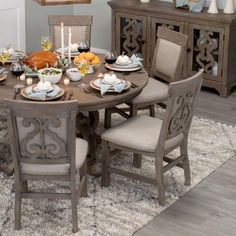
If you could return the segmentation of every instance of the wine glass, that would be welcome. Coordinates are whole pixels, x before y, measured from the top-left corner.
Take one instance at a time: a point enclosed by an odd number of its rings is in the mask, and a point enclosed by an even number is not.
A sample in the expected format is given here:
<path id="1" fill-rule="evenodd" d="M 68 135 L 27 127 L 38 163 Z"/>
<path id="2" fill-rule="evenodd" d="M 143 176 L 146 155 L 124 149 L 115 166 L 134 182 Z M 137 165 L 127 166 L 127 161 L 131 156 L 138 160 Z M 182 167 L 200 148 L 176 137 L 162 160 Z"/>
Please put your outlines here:
<path id="1" fill-rule="evenodd" d="M 90 65 L 89 61 L 85 59 L 82 59 L 78 64 L 77 66 L 80 73 L 82 77 L 83 79 L 84 77 L 88 72 Z"/>
<path id="2" fill-rule="evenodd" d="M 23 88 L 24 86 L 25 85 L 21 85 L 20 82 L 20 77 L 24 72 L 24 67 L 23 63 L 19 60 L 12 62 L 11 67 L 10 65 L 10 70 L 12 74 L 16 77 L 17 81 L 17 86 L 16 84 L 15 88 Z"/>
<path id="3" fill-rule="evenodd" d="M 10 55 L 7 50 L 4 49 L 6 48 L 1 48 L 0 51 L 0 62 L 2 63 L 3 67 L 4 65 L 8 60 L 10 56 Z"/>
<path id="4" fill-rule="evenodd" d="M 85 52 L 89 52 L 90 49 L 89 42 L 87 41 L 83 42 L 79 42 L 78 46 L 78 50 L 80 53 Z"/>
<path id="5" fill-rule="evenodd" d="M 50 50 L 52 46 L 52 41 L 51 43 L 50 37 L 46 36 L 42 36 L 41 39 L 41 46 L 44 51 L 49 51 Z"/>
<path id="6" fill-rule="evenodd" d="M 105 55 L 105 58 L 104 58 L 106 62 L 106 63 L 111 64 L 115 63 L 117 59 L 117 55 L 116 51 L 107 51 Z"/>

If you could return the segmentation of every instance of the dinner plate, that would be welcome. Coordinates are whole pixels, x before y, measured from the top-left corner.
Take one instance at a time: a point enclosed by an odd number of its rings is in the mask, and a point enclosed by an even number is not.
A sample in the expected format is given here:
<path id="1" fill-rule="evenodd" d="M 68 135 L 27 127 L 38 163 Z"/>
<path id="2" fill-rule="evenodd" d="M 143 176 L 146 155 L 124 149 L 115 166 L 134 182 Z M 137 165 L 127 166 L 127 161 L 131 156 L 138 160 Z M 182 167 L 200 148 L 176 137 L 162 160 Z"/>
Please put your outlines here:
<path id="1" fill-rule="evenodd" d="M 71 51 L 71 56 L 74 57 L 80 54 L 80 52 L 78 51 L 73 51 L 72 53 Z M 58 49 L 56 49 L 56 53 L 60 54 L 61 55 L 62 53 L 62 49 L 60 48 Z M 64 53 L 67 57 L 68 55 L 68 51 L 66 47 Z"/>
<path id="2" fill-rule="evenodd" d="M 59 98 L 64 95 L 65 92 L 63 88 L 59 88 L 61 89 L 60 91 L 56 96 L 52 97 L 46 97 L 46 99 L 44 100 L 39 99 L 32 97 L 28 96 L 26 92 L 27 86 L 25 89 L 24 87 L 21 91 L 21 95 L 26 98 L 31 100 L 40 101 L 48 101 L 53 100 Z"/>
<path id="3" fill-rule="evenodd" d="M 131 72 L 136 71 L 141 69 L 142 67 L 141 65 L 137 65 L 134 67 L 121 67 L 123 68 L 114 66 L 111 64 L 107 64 L 106 62 L 105 66 L 107 69 L 120 72 Z"/>
<path id="4" fill-rule="evenodd" d="M 38 88 L 37 85 L 33 85 L 32 88 L 33 91 L 43 91 L 48 93 L 53 91 L 55 88 L 52 84 L 51 87 L 43 90 Z"/>
<path id="5" fill-rule="evenodd" d="M 128 59 L 130 60 L 126 63 L 121 63 L 116 60 L 117 61 L 113 64 L 116 64 L 120 66 L 126 66 L 132 63 L 134 61 L 132 59 Z"/>
<path id="6" fill-rule="evenodd" d="M 7 77 L 7 74 L 4 74 L 0 75 L 0 82 L 4 81 Z"/>
<path id="7" fill-rule="evenodd" d="M 90 82 L 90 86 L 95 89 L 100 91 L 101 89 L 101 83 L 102 83 L 101 79 L 96 79 L 91 81 Z M 120 80 L 126 82 L 126 85 L 124 89 L 123 90 L 123 91 L 129 89 L 131 86 L 131 82 L 127 80 Z M 109 88 L 107 92 L 115 92 L 114 88 L 112 87 L 113 88 Z"/>
<path id="8" fill-rule="evenodd" d="M 112 67 L 123 69 L 127 69 L 128 67 L 128 69 L 133 68 L 138 68 L 136 67 L 140 65 L 133 63 L 126 65 L 120 65 L 115 63 L 111 65 L 113 66 Z"/>
<path id="9" fill-rule="evenodd" d="M 101 79 L 101 82 L 105 84 L 114 85 L 112 84 L 117 84 L 121 83 L 121 79 L 119 79 L 117 78 L 114 82 L 110 82 L 106 81 L 103 77 L 103 79 Z"/>

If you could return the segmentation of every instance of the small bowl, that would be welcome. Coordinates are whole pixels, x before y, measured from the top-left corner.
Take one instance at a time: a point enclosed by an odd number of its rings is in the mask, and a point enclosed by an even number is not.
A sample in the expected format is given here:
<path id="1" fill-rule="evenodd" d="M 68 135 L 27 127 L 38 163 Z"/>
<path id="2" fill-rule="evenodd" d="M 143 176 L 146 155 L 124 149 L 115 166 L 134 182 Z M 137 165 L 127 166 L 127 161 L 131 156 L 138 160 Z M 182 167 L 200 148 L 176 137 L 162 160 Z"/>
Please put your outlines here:
<path id="1" fill-rule="evenodd" d="M 62 70 L 61 69 L 53 68 L 46 68 L 38 70 L 37 74 L 40 80 L 43 80 L 51 82 L 53 84 L 54 84 L 58 83 L 61 78 L 62 74 Z M 50 74 L 50 72 L 54 72 L 53 71 L 57 73 L 55 74 Z"/>
<path id="2" fill-rule="evenodd" d="M 78 69 L 79 68 L 69 68 L 71 69 L 67 69 L 66 72 L 67 76 L 69 77 L 71 81 L 77 81 L 81 80 L 82 77 Z"/>

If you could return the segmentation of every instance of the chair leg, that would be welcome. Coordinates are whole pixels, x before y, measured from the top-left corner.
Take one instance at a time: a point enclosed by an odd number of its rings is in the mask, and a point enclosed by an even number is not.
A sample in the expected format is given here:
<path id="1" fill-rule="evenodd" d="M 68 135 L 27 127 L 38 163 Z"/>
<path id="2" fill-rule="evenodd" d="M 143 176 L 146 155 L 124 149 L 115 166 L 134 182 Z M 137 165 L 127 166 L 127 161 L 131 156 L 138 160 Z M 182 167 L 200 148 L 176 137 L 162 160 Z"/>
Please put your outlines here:
<path id="1" fill-rule="evenodd" d="M 151 117 L 155 117 L 155 105 L 150 105 L 149 108 L 150 115 Z"/>
<path id="2" fill-rule="evenodd" d="M 87 162 L 85 161 L 83 165 L 80 169 L 80 180 L 82 184 L 83 182 L 82 186 L 79 187 L 82 188 L 81 191 L 81 197 L 86 197 L 88 196 L 87 191 Z"/>
<path id="3" fill-rule="evenodd" d="M 16 180 L 15 186 L 16 184 L 15 189 L 16 187 L 15 192 L 15 230 L 20 230 L 21 226 L 21 209 L 22 199 L 21 195 L 22 183 L 17 181 Z"/>
<path id="4" fill-rule="evenodd" d="M 111 158 L 110 155 L 110 150 L 109 143 L 107 141 L 103 140 L 102 143 L 102 167 L 101 182 L 101 186 L 104 187 L 108 187 L 110 185 L 111 181 L 110 176 L 110 172 L 109 170 Z"/>
<path id="5" fill-rule="evenodd" d="M 142 156 L 140 154 L 134 153 L 133 156 L 133 166 L 137 168 L 140 168 L 141 166 L 142 160 Z"/>
<path id="6" fill-rule="evenodd" d="M 22 192 L 28 192 L 28 181 L 22 181 Z"/>
<path id="7" fill-rule="evenodd" d="M 79 231 L 78 224 L 78 218 L 77 205 L 78 199 L 77 199 L 76 182 L 74 178 L 73 178 L 70 184 L 71 198 L 72 215 L 72 228 L 73 226 L 72 230 L 74 234 L 75 233 Z"/>
<path id="8" fill-rule="evenodd" d="M 185 179 L 185 183 L 183 183 L 187 186 L 190 186 L 191 184 L 191 178 L 190 167 L 188 154 L 187 141 L 184 141 L 184 144 L 180 147 L 180 151 L 181 155 L 184 155 L 183 166 Z"/>
<path id="9" fill-rule="evenodd" d="M 156 175 L 158 187 L 158 199 L 159 205 L 164 206 L 165 204 L 165 190 L 163 174 L 163 165 L 162 160 L 158 159 L 158 161 L 156 158 L 155 163 Z"/>
<path id="10" fill-rule="evenodd" d="M 110 109 L 105 109 L 104 128 L 107 129 L 111 127 L 111 114 L 112 114 Z"/>

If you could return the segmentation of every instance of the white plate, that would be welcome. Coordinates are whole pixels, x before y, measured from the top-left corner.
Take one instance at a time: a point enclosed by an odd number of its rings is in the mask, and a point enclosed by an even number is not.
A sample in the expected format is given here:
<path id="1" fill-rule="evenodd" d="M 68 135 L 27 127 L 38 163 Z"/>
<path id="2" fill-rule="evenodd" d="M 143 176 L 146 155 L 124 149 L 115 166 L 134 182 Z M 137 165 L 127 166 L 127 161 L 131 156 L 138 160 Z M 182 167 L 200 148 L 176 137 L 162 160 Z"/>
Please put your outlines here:
<path id="1" fill-rule="evenodd" d="M 78 51 L 73 51 L 72 53 L 71 51 L 71 56 L 76 56 L 80 54 L 80 52 Z M 62 54 L 60 53 L 62 53 L 62 49 L 60 48 L 58 49 L 56 49 L 56 53 Z M 68 57 L 68 51 L 66 47 L 64 52 L 66 56 L 67 55 Z"/>
<path id="2" fill-rule="evenodd" d="M 118 84 L 121 83 L 121 79 L 118 79 L 118 78 L 113 82 L 109 82 L 107 81 L 103 78 L 102 80 L 101 78 L 101 82 L 105 84 L 110 84 L 110 85 L 114 84 Z"/>
<path id="3" fill-rule="evenodd" d="M 120 72 L 131 72 L 136 71 L 141 69 L 143 67 L 140 65 L 135 65 L 135 67 L 121 67 L 123 68 L 119 67 L 116 67 L 111 64 L 111 65 L 106 63 L 105 66 L 107 69 Z"/>
<path id="4" fill-rule="evenodd" d="M 126 66 L 132 63 L 134 61 L 132 59 L 128 59 L 130 60 L 126 63 L 121 63 L 116 60 L 115 64 L 119 65 L 120 66 Z"/>
<path id="5" fill-rule="evenodd" d="M 134 63 L 126 65 L 119 65 L 115 63 L 111 65 L 113 66 L 112 67 L 123 69 L 129 68 L 127 69 L 133 68 L 135 68 L 140 65 L 136 64 L 134 64 Z"/>
<path id="6" fill-rule="evenodd" d="M 100 79 L 96 79 L 91 81 L 90 82 L 90 86 L 95 89 L 100 91 L 101 89 L 101 85 L 102 81 Z M 123 81 L 126 83 L 125 89 L 124 87 L 123 91 L 128 89 L 132 86 L 131 85 L 130 81 L 124 80 L 120 80 Z M 112 87 L 110 88 L 109 88 L 107 92 L 115 92 L 113 87 Z"/>
<path id="7" fill-rule="evenodd" d="M 41 91 L 50 92 L 54 90 L 55 88 L 56 87 L 52 85 L 50 88 L 44 89 L 40 89 L 36 86 L 38 85 L 33 85 L 32 88 L 33 91 Z"/>

